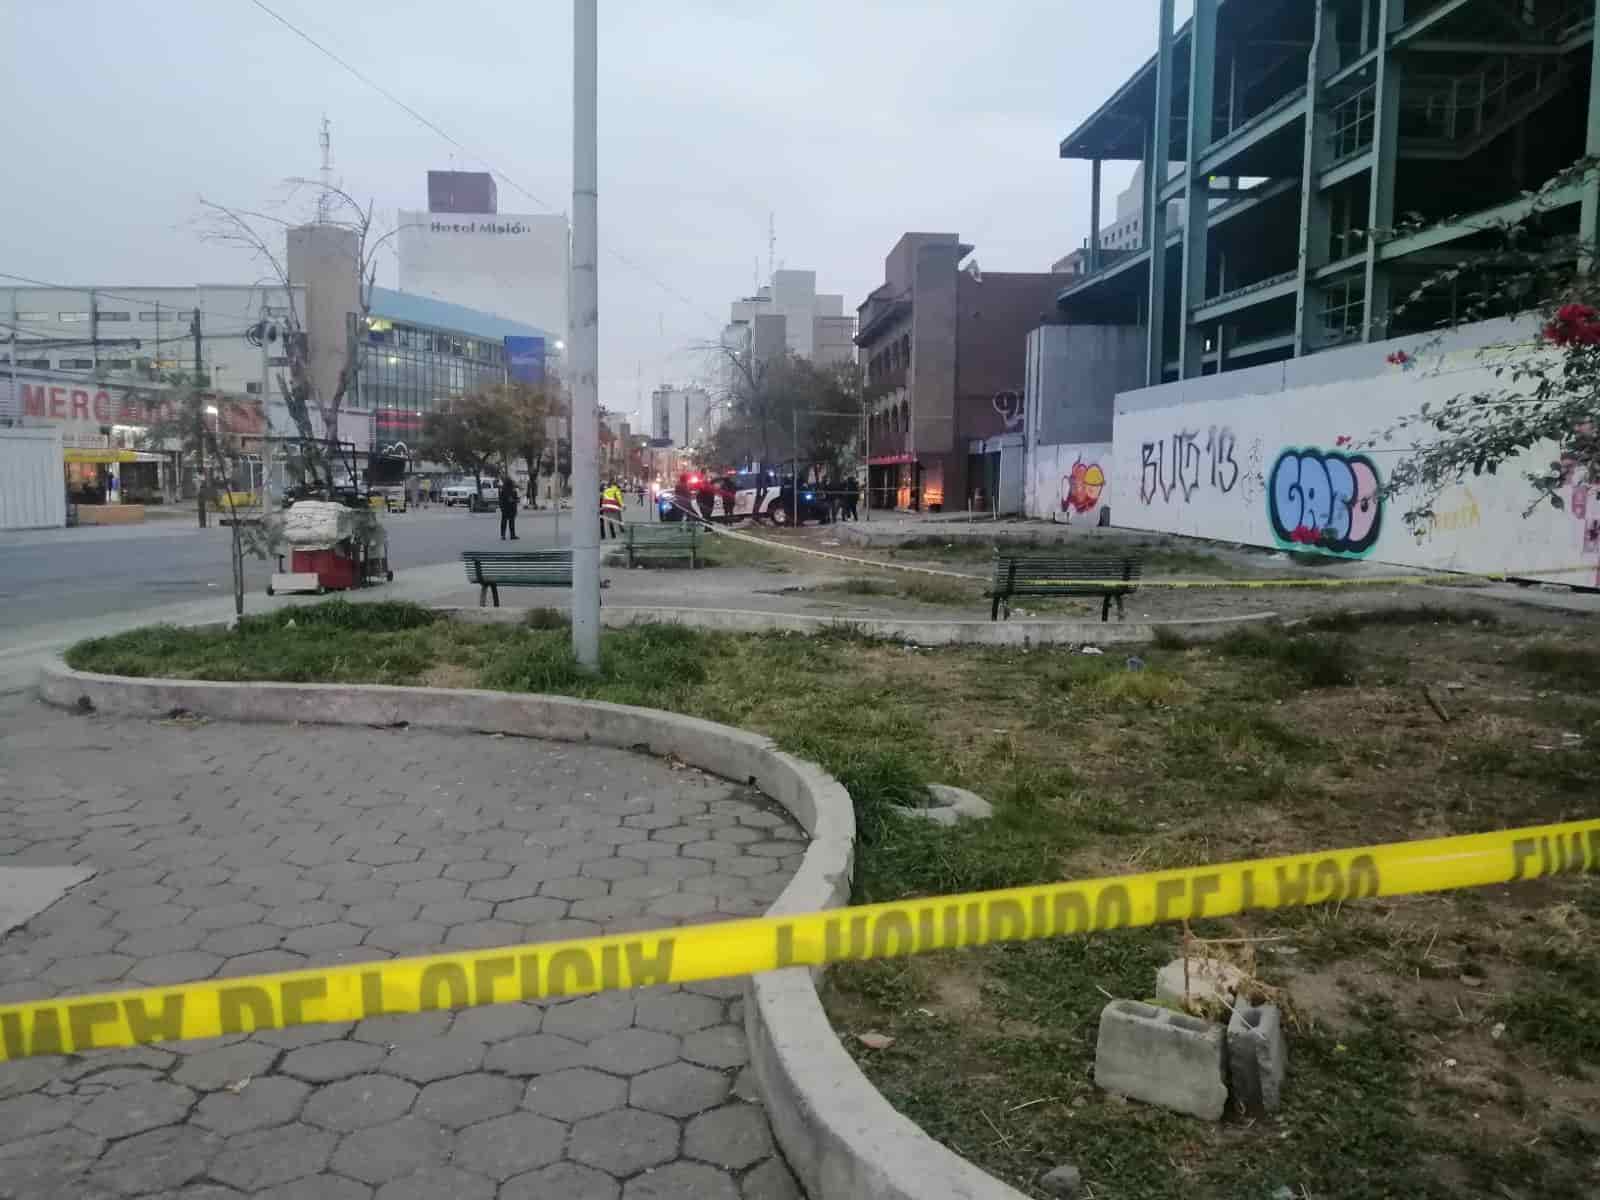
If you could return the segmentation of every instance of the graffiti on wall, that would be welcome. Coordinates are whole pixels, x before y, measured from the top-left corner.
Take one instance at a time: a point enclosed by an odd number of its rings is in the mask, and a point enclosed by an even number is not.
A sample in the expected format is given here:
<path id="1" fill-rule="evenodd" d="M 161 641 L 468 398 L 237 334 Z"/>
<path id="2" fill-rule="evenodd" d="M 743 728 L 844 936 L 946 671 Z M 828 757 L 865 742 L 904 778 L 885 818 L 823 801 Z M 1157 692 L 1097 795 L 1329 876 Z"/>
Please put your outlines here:
<path id="1" fill-rule="evenodd" d="M 1596 556 L 1597 560 L 1594 581 L 1595 586 L 1600 587 L 1600 487 L 1593 487 L 1582 481 L 1573 484 L 1567 503 L 1567 510 L 1579 522 L 1581 550 L 1583 556 Z"/>
<path id="2" fill-rule="evenodd" d="M 1011 390 L 1005 390 L 996 393 L 992 398 L 992 405 L 996 413 L 1001 417 L 1004 427 L 1008 431 L 1014 431 L 1022 428 L 1025 416 L 1024 397 L 1023 393 Z"/>
<path id="3" fill-rule="evenodd" d="M 1086 513 L 1094 509 L 1099 503 L 1106 484 L 1106 475 L 1098 463 L 1085 464 L 1081 459 L 1076 460 L 1070 472 L 1062 478 L 1062 494 L 1060 508 L 1062 512 Z"/>
<path id="4" fill-rule="evenodd" d="M 1232 429 L 1225 426 L 1212 426 L 1202 435 L 1198 430 L 1177 432 L 1162 441 L 1142 443 L 1141 448 L 1140 500 L 1148 506 L 1159 496 L 1163 502 L 1170 502 L 1175 494 L 1186 504 L 1205 485 L 1225 495 L 1233 491 L 1242 476 L 1236 457 L 1237 439 Z"/>
<path id="5" fill-rule="evenodd" d="M 1315 548 L 1339 555 L 1362 556 L 1371 550 L 1381 531 L 1382 506 L 1376 465 L 1364 454 L 1306 448 L 1284 449 L 1273 466 L 1267 490 L 1268 511 L 1274 535 L 1280 544 Z"/>

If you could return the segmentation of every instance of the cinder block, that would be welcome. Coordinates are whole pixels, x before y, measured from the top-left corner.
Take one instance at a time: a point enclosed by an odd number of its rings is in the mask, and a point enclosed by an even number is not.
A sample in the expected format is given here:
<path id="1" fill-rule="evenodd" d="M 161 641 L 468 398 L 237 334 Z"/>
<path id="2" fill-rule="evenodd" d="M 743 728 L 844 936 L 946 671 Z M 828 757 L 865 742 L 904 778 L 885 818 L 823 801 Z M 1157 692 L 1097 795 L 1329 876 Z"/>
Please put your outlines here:
<path id="1" fill-rule="evenodd" d="M 1208 1120 L 1219 1120 L 1229 1098 L 1224 1076 L 1225 1035 L 1222 1025 L 1135 1001 L 1115 1000 L 1107 1004 L 1101 1014 L 1095 1066 L 1095 1084 L 1107 1091 Z"/>
<path id="2" fill-rule="evenodd" d="M 1155 993 L 1157 1001 L 1220 1017 L 1229 1011 L 1244 979 L 1244 974 L 1238 967 L 1221 960 L 1203 957 L 1192 957 L 1186 962 L 1181 958 L 1174 960 L 1157 971 Z"/>
<path id="3" fill-rule="evenodd" d="M 1227 1051 L 1233 1098 L 1250 1114 L 1259 1116 L 1276 1112 L 1281 1104 L 1281 1092 L 1287 1064 L 1287 1049 L 1278 1006 L 1241 1004 L 1234 1011 L 1227 1028 Z"/>

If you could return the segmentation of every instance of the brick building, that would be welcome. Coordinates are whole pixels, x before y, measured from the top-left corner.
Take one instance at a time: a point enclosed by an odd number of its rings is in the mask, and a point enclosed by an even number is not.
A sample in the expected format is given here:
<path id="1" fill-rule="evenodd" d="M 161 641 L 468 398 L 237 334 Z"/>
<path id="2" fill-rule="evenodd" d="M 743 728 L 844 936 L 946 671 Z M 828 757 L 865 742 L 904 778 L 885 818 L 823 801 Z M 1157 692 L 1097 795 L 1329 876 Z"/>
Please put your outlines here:
<path id="1" fill-rule="evenodd" d="M 858 307 L 859 329 L 856 340 L 869 400 L 869 485 L 873 506 L 937 510 L 965 508 L 969 500 L 988 508 L 996 494 L 1002 453 L 1012 440 L 1021 455 L 1026 335 L 1052 312 L 1061 277 L 1045 273 L 985 273 L 972 261 L 962 265 L 974 248 L 952 233 L 906 233 L 885 259 L 885 281 Z"/>

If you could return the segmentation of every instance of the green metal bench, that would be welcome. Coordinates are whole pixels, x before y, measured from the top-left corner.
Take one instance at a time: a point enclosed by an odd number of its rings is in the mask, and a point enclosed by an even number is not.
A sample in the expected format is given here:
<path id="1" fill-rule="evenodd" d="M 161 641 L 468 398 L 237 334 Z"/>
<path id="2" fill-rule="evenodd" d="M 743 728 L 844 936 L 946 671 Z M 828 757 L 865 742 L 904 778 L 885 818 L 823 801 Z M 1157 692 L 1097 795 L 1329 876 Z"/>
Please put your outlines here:
<path id="1" fill-rule="evenodd" d="M 650 557 L 664 558 L 677 557 L 688 557 L 692 570 L 696 567 L 702 543 L 702 528 L 696 520 L 678 523 L 662 524 L 629 523 L 625 527 L 625 546 L 628 565 L 631 569 L 639 558 Z"/>
<path id="2" fill-rule="evenodd" d="M 519 551 L 462 551 L 462 557 L 468 580 L 480 587 L 480 607 L 485 606 L 486 599 L 492 594 L 495 608 L 500 606 L 499 587 L 571 587 L 573 582 L 572 552 L 569 548 Z"/>
<path id="3" fill-rule="evenodd" d="M 1120 621 L 1124 614 L 1123 598 L 1137 589 L 1142 572 L 1142 561 L 1131 558 L 1074 558 L 1057 555 L 1012 555 L 996 554 L 993 581 L 985 595 L 993 598 L 990 620 L 997 620 L 1003 607 L 1008 620 L 1010 615 L 1010 598 L 1017 596 L 1086 596 L 1103 598 L 1102 621 L 1107 621 L 1112 600 L 1116 601 Z"/>

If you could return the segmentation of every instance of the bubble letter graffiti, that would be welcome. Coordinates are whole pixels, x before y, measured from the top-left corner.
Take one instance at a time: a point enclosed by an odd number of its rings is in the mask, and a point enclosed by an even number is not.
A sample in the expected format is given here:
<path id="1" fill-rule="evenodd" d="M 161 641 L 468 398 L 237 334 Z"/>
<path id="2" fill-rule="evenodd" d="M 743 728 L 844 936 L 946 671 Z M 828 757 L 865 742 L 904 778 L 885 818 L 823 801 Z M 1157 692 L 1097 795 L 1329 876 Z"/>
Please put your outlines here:
<path id="1" fill-rule="evenodd" d="M 1285 450 L 1277 459 L 1268 482 L 1267 501 L 1274 534 L 1280 544 L 1305 546 L 1343 555 L 1358 556 L 1366 554 L 1377 541 L 1381 528 L 1382 502 L 1378 494 L 1379 483 L 1376 466 L 1366 455 L 1306 448 Z"/>

